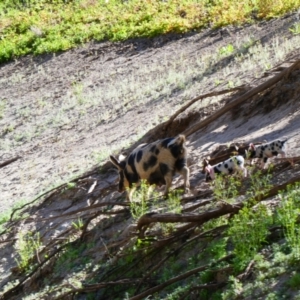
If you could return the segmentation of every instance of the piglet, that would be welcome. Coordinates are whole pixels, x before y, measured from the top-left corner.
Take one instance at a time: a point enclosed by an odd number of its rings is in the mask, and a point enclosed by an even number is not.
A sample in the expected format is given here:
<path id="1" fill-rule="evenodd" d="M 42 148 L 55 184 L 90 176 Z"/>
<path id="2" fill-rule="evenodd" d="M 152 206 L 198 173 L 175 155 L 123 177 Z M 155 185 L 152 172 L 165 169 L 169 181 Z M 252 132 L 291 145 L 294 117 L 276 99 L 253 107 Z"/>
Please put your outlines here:
<path id="1" fill-rule="evenodd" d="M 264 168 L 266 163 L 268 159 L 281 153 L 281 157 L 286 157 L 286 141 L 288 140 L 277 140 L 267 143 L 266 143 L 259 145 L 255 145 L 252 143 L 249 144 L 249 150 L 248 148 L 249 154 L 248 153 L 247 156 L 251 161 L 251 165 L 254 158 L 259 158 L 261 161 L 261 167 Z"/>
<path id="2" fill-rule="evenodd" d="M 247 177 L 247 171 L 245 167 L 244 166 L 244 160 L 243 156 L 239 155 L 238 156 L 234 156 L 228 159 L 213 166 L 212 166 L 208 164 L 205 168 L 206 177 L 206 181 L 210 181 L 215 179 L 215 174 L 232 174 L 236 172 L 236 171 L 241 172 L 243 172 L 244 177 Z"/>

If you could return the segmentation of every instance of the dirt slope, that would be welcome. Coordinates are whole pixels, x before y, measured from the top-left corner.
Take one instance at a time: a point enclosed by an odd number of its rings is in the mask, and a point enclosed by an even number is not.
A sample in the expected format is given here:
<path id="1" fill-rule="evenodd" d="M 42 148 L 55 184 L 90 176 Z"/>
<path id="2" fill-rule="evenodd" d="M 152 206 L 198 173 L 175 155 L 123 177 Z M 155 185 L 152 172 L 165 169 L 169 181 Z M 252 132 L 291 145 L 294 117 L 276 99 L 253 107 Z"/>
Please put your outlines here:
<path id="1" fill-rule="evenodd" d="M 255 77 L 260 77 L 264 72 L 283 60 L 298 48 L 299 37 L 292 35 L 289 29 L 297 20 L 298 15 L 294 14 L 282 19 L 236 28 L 231 27 L 224 29 L 191 33 L 184 36 L 169 35 L 151 40 L 144 39 L 114 44 L 109 43 L 91 44 L 60 54 L 35 57 L 28 57 L 0 66 L 0 112 L 2 117 L 0 121 L 0 163 L 15 157 L 21 158 L 1 169 L 0 185 L 1 195 L 0 206 L 1 212 L 21 201 L 28 201 L 51 187 L 67 181 L 82 173 L 107 157 L 113 151 L 119 151 L 126 148 L 140 138 L 150 129 L 166 119 L 187 101 L 201 94 L 243 84 L 251 85 Z M 207 99 L 204 104 L 192 107 L 196 109 L 220 98 Z M 227 51 L 228 44 L 234 46 L 234 52 Z"/>
<path id="2" fill-rule="evenodd" d="M 20 280 L 19 288 L 5 295 L 5 299 L 24 299 L 24 295 L 53 299 L 66 288 L 73 288 L 76 293 L 76 281 L 110 275 L 103 266 L 109 266 L 117 260 L 119 251 L 131 245 L 129 226 L 133 221 L 122 196 L 116 192 L 117 174 L 109 163 L 101 163 L 101 170 L 97 167 L 92 168 L 98 155 L 105 158 L 113 150 L 127 147 L 138 140 L 149 140 L 164 134 L 161 123 L 194 97 L 215 90 L 221 90 L 236 85 L 245 85 L 239 92 L 198 102 L 178 117 L 169 130 L 175 134 L 186 130 L 243 94 L 271 78 L 300 58 L 296 37 L 292 36 L 288 29 L 297 19 L 297 15 L 291 15 L 283 19 L 239 28 L 229 28 L 216 31 L 210 30 L 181 37 L 169 36 L 151 41 L 142 40 L 118 44 L 94 44 L 59 55 L 34 58 L 29 57 L 1 66 L 1 102 L 5 103 L 2 117 L 1 157 L 3 161 L 19 154 L 21 158 L 1 169 L 1 210 L 7 209 L 22 198 L 31 199 L 43 190 L 47 190 L 59 180 L 63 182 L 78 173 L 89 170 L 89 174 L 75 180 L 76 186 L 66 184 L 42 197 L 36 205 L 23 211 L 24 220 L 8 223 L 11 230 L 2 235 L 0 278 L 2 289 L 9 282 Z M 203 201 L 204 196 L 195 200 L 194 196 L 208 192 L 207 197 L 211 195 L 201 170 L 202 159 L 222 145 L 234 142 L 254 142 L 288 137 L 289 156 L 300 156 L 299 116 L 300 74 L 297 68 L 285 78 L 203 128 L 188 136 L 189 161 L 191 172 L 191 192 L 184 208 L 197 204 L 192 201 Z M 24 275 L 11 268 L 16 266 L 15 239 L 21 231 L 39 232 L 45 248 L 38 259 L 41 266 Z M 71 245 L 82 240 L 85 245 L 94 244 L 81 255 L 91 259 L 75 280 L 72 276 L 78 271 L 72 266 L 65 270 L 62 262 L 54 254 L 60 250 L 66 237 Z M 79 233 L 72 223 L 80 217 L 87 223 L 84 231 Z M 218 51 L 229 44 L 233 44 L 237 51 L 224 56 Z M 299 175 L 299 164 L 285 172 L 285 178 Z M 97 299 L 109 299 L 107 290 L 100 290 L 97 295 Z M 278 56 L 277 42 L 290 51 Z M 181 179 L 177 177 L 173 181 L 175 188 L 182 184 Z M 86 263 L 76 257 L 75 264 L 82 266 Z M 262 56 L 267 56 L 268 66 L 263 65 Z M 241 40 L 252 35 L 247 45 Z M 252 60 L 252 65 L 246 64 L 248 55 Z M 241 53 L 245 59 L 242 64 L 239 60 Z M 282 68 L 270 69 L 277 64 Z M 48 291 L 48 285 L 56 288 Z"/>
<path id="3" fill-rule="evenodd" d="M 138 286 L 139 279 L 131 278 L 126 274 L 131 268 L 132 260 L 136 265 L 135 258 L 131 258 L 124 266 L 125 270 L 118 263 L 135 244 L 138 233 L 123 197 L 116 192 L 117 173 L 106 163 L 101 172 L 97 168 L 75 181 L 73 186 L 64 185 L 50 193 L 38 205 L 24 209 L 22 215 L 24 220 L 8 222 L 8 232 L 2 235 L 1 260 L 1 269 L 2 287 L 6 286 L 3 299 L 31 299 L 31 297 L 58 299 L 70 299 L 77 294 L 76 299 L 86 299 L 86 293 L 91 293 L 95 299 L 118 299 L 132 288 L 136 290 L 136 299 L 143 299 L 151 289 L 147 289 L 142 293 Z M 300 179 L 300 167 L 299 163 L 300 149 L 299 115 L 300 67 L 298 62 L 298 67 L 286 77 L 262 93 L 257 95 L 214 121 L 206 127 L 188 136 L 189 162 L 191 173 L 191 193 L 182 199 L 183 215 L 200 219 L 207 209 L 198 211 L 206 203 L 211 202 L 211 187 L 206 184 L 201 169 L 201 161 L 208 155 L 213 157 L 216 149 L 222 149 L 222 143 L 227 148 L 228 141 L 237 143 L 287 138 L 289 148 L 288 157 L 298 157 L 291 166 L 290 162 L 281 163 L 274 161 L 273 184 L 285 185 L 290 178 Z M 146 270 L 156 264 L 161 265 L 160 260 L 171 251 L 178 251 L 176 263 L 181 266 L 179 274 L 185 273 L 187 256 L 191 257 L 197 254 L 198 248 L 193 246 L 189 253 L 183 253 L 179 250 L 187 238 L 194 239 L 200 233 L 194 230 L 195 223 L 186 222 L 184 226 L 176 231 L 167 235 L 160 228 L 150 227 L 146 236 L 153 242 L 154 252 L 140 252 L 137 259 L 142 255 L 143 267 Z M 16 238 L 21 239 L 21 232 L 39 232 L 43 246 L 37 257 L 38 265 L 26 273 L 20 272 L 14 260 L 18 255 Z M 183 122 L 186 117 L 181 119 L 180 130 L 184 131 L 199 123 L 199 118 L 189 123 Z M 85 226 L 79 231 L 74 224 L 80 218 Z M 180 187 L 182 183 L 181 177 L 176 177 L 173 182 L 175 187 Z M 147 223 L 149 218 L 155 218 L 157 210 L 142 220 Z M 216 287 L 224 287 L 224 277 L 220 282 L 216 280 Z M 158 126 L 151 134 L 160 134 L 162 127 Z M 226 100 L 227 104 L 242 95 L 238 95 Z M 15 282 L 16 288 L 9 288 L 8 282 Z M 225 208 L 224 214 L 239 204 Z M 178 214 L 173 216 L 166 214 L 169 219 L 176 218 Z M 179 128 L 175 122 L 173 126 L 172 131 Z M 117 291 L 110 286 L 109 282 L 117 287 Z M 162 213 L 165 205 L 161 203 Z M 150 287 L 152 283 L 143 283 Z M 267 199 L 274 201 L 274 196 Z M 200 296 L 196 292 L 195 299 Z M 279 100 L 286 97 L 287 101 Z M 222 213 L 222 207 L 217 209 Z M 204 241 L 204 248 L 208 246 Z M 275 292 L 281 288 L 274 288 Z M 150 253 L 152 258 L 147 258 Z"/>

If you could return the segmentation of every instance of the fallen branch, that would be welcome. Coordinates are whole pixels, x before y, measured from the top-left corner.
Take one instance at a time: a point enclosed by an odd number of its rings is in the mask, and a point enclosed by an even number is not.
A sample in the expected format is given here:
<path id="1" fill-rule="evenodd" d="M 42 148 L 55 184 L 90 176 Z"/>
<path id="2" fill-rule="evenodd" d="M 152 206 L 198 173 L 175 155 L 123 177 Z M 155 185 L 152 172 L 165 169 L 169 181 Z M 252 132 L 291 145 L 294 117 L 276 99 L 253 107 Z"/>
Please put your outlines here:
<path id="1" fill-rule="evenodd" d="M 21 158 L 21 156 L 17 156 L 15 157 L 10 159 L 0 164 L 0 168 L 2 168 L 12 163 Z"/>
<path id="2" fill-rule="evenodd" d="M 51 220 L 63 218 L 86 211 L 94 210 L 94 209 L 105 206 L 112 206 L 116 205 L 121 206 L 130 206 L 130 202 L 103 202 L 92 206 L 86 207 L 81 208 L 67 213 L 51 217 L 45 218 L 33 218 L 29 217 L 21 220 L 40 222 L 45 222 Z M 129 211 L 125 209 L 115 212 L 99 212 L 108 215 L 113 215 Z M 79 216 L 75 216 L 64 220 L 70 220 L 78 217 Z"/>
<path id="3" fill-rule="evenodd" d="M 188 296 L 191 295 L 192 292 L 196 290 L 204 290 L 202 289 L 211 290 L 215 290 L 215 291 L 219 289 L 227 284 L 227 282 L 220 282 L 222 283 L 205 284 L 199 285 L 192 287 L 179 298 L 179 300 L 182 300 L 187 299 Z"/>
<path id="4" fill-rule="evenodd" d="M 182 210 L 183 214 L 184 213 L 188 212 L 193 211 L 198 208 L 201 207 L 205 206 L 212 203 L 212 202 L 216 200 L 213 198 L 208 198 L 210 199 L 203 200 L 197 203 Z"/>
<path id="5" fill-rule="evenodd" d="M 96 213 L 91 216 L 86 220 L 85 220 L 84 224 L 81 229 L 81 234 L 79 240 L 84 241 L 84 238 L 87 232 L 88 225 L 89 225 L 92 220 L 98 217 L 101 213 L 102 212 L 98 212 Z"/>
<path id="6" fill-rule="evenodd" d="M 49 190 L 38 196 L 38 197 L 31 201 L 23 205 L 22 206 L 15 209 L 13 211 L 11 214 L 9 222 L 10 220 L 11 222 L 14 215 L 18 210 L 22 210 L 25 207 L 33 203 L 42 197 L 50 193 L 52 194 L 48 195 L 48 198 L 54 195 L 60 189 L 67 186 L 67 184 L 65 183 L 61 185 L 53 188 Z M 3 232 L 0 234 L 1 235 Z"/>
<path id="7" fill-rule="evenodd" d="M 189 202 L 193 200 L 197 200 L 207 198 L 211 196 L 213 191 L 205 189 L 207 190 L 197 191 L 197 194 L 192 196 L 183 196 L 181 199 L 181 203 L 185 203 Z M 203 201 L 205 201 L 204 199 Z"/>
<path id="8" fill-rule="evenodd" d="M 88 293 L 104 288 L 109 286 L 124 285 L 131 285 L 136 283 L 139 282 L 139 279 L 134 280 L 126 279 L 122 279 L 122 280 L 111 282 L 103 282 L 103 283 L 87 285 L 83 288 L 75 288 L 53 299 L 55 300 L 64 299 L 68 299 L 67 296 L 76 293 Z"/>
<path id="9" fill-rule="evenodd" d="M 45 257 L 44 261 L 43 261 L 38 265 L 28 274 L 22 279 L 20 279 L 17 285 L 12 288 L 1 295 L 0 294 L 0 299 L 3 300 L 7 300 L 12 299 L 12 297 L 16 295 L 22 288 L 25 282 L 32 277 L 35 273 L 36 272 L 43 267 L 46 263 L 50 261 L 50 259 L 56 255 L 61 251 L 68 245 L 66 243 L 59 248 L 55 249 L 51 254 L 47 254 L 47 257 Z"/>
<path id="10" fill-rule="evenodd" d="M 193 104 L 198 101 L 206 98 L 211 97 L 222 95 L 227 93 L 231 93 L 237 91 L 239 91 L 245 89 L 245 86 L 240 86 L 238 87 L 237 87 L 220 91 L 215 91 L 205 94 L 199 96 L 193 99 L 174 113 L 171 117 L 165 124 L 163 130 L 166 130 L 168 127 L 174 120 L 178 115 L 184 111 Z"/>
<path id="11" fill-rule="evenodd" d="M 64 183 L 47 191 L 43 193 L 33 200 L 13 210 L 10 217 L 10 220 L 11 222 L 14 215 L 18 210 L 22 210 L 25 207 L 35 202 L 44 196 L 45 196 L 50 193 L 52 193 L 46 197 L 49 198 L 48 199 L 54 195 L 55 195 L 56 192 L 63 188 L 67 187 L 67 183 Z M 86 177 L 96 174 L 98 172 L 92 171 L 91 171 L 70 181 L 71 183 L 75 183 L 82 180 L 82 179 L 86 179 Z M 1 235 L 7 231 L 5 229 L 4 231 L 0 233 L 0 235 Z"/>
<path id="12" fill-rule="evenodd" d="M 276 75 L 262 84 L 252 89 L 220 109 L 214 114 L 199 122 L 190 128 L 189 128 L 182 133 L 186 136 L 188 136 L 206 126 L 237 106 L 241 104 L 253 96 L 265 90 L 275 84 L 279 81 L 287 76 L 294 70 L 300 66 L 300 60 L 297 61 L 280 73 Z"/>
<path id="13" fill-rule="evenodd" d="M 141 280 L 137 288 L 136 293 L 139 292 L 140 289 L 145 280 L 150 277 L 152 273 L 159 269 L 167 259 L 175 255 L 178 255 L 180 251 L 190 244 L 191 243 L 201 238 L 205 238 L 210 237 L 217 231 L 222 231 L 228 228 L 228 225 L 223 225 L 218 227 L 217 227 L 207 231 L 201 233 L 186 241 L 178 247 L 171 251 L 166 257 L 161 260 L 148 271 L 146 273 Z M 175 241 L 173 240 L 167 239 L 167 244 L 169 245 Z M 194 232 L 196 226 L 195 226 L 189 231 Z M 186 235 L 188 233 L 184 232 L 185 236 Z M 199 249 L 199 252 L 201 252 L 201 249 Z"/>
<path id="14" fill-rule="evenodd" d="M 138 221 L 137 228 L 138 231 L 145 232 L 144 227 L 154 222 L 168 223 L 185 222 L 185 223 L 196 222 L 199 224 L 202 224 L 212 219 L 218 218 L 224 215 L 231 213 L 235 213 L 239 211 L 243 206 L 242 202 L 235 205 L 225 205 L 220 208 L 215 209 L 204 213 L 191 215 L 192 214 L 180 214 L 164 213 L 166 214 L 152 213 L 143 215 Z"/>
<path id="15" fill-rule="evenodd" d="M 242 203 L 238 202 L 233 204 L 224 205 L 219 208 L 213 210 L 198 214 L 177 214 L 167 213 L 163 214 L 155 213 L 151 213 L 143 215 L 138 221 L 137 226 L 137 230 L 143 234 L 145 230 L 151 223 L 156 222 L 166 223 L 185 222 L 196 222 L 200 225 L 208 221 L 213 219 L 218 218 L 227 214 L 232 214 L 236 213 L 243 208 L 245 204 L 251 205 L 246 201 Z M 277 195 L 278 191 L 286 189 L 287 186 L 296 182 L 300 181 L 300 175 L 299 175 L 290 179 L 286 182 L 280 185 L 277 185 L 270 189 L 269 192 L 262 196 L 262 195 L 258 196 L 255 200 L 257 201 L 252 201 L 252 207 L 255 202 L 261 201 L 270 197 Z"/>
<path id="16" fill-rule="evenodd" d="M 157 292 L 174 283 L 182 280 L 207 269 L 208 268 L 212 267 L 219 264 L 220 262 L 227 261 L 233 258 L 235 256 L 232 254 L 230 254 L 214 262 L 215 263 L 205 265 L 191 270 L 187 272 L 173 278 L 161 284 L 147 290 L 137 295 L 130 298 L 129 300 L 137 300 L 144 299 L 144 298 Z"/>
<path id="17" fill-rule="evenodd" d="M 250 274 L 255 263 L 255 261 L 253 260 L 251 260 L 246 269 L 244 273 L 243 271 L 243 273 L 238 275 L 237 278 L 240 280 L 245 280 Z"/>

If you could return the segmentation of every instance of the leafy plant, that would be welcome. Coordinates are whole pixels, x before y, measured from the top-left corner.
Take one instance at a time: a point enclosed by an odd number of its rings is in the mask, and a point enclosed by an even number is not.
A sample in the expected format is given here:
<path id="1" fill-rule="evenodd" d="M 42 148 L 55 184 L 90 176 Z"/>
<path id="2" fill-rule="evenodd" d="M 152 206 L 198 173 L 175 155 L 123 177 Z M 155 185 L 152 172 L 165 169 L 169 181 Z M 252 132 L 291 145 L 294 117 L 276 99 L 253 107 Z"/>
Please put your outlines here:
<path id="1" fill-rule="evenodd" d="M 70 242 L 71 243 L 67 244 L 62 253 L 56 261 L 54 268 L 55 269 L 55 273 L 60 273 L 67 272 L 72 269 L 72 268 L 77 267 L 82 264 L 87 265 L 90 261 L 90 257 L 81 255 L 83 254 L 81 253 L 86 249 L 92 246 L 91 245 L 91 244 L 82 243 Z"/>
<path id="2" fill-rule="evenodd" d="M 211 258 L 215 260 L 219 259 L 227 254 L 227 250 L 226 250 L 228 239 L 226 236 L 225 238 L 221 238 L 216 240 L 211 241 L 208 245 L 203 252 L 203 257 L 206 258 L 210 257 Z"/>
<path id="3" fill-rule="evenodd" d="M 4 225 L 10 218 L 10 212 L 4 212 L 0 214 L 0 231 L 1 233 L 4 229 Z"/>
<path id="4" fill-rule="evenodd" d="M 73 221 L 72 224 L 74 228 L 78 230 L 82 229 L 84 224 L 82 219 L 80 218 L 79 217 L 77 221 Z"/>
<path id="5" fill-rule="evenodd" d="M 254 209 L 247 207 L 242 208 L 237 215 L 235 215 L 230 223 L 230 227 L 228 233 L 234 245 L 234 252 L 236 255 L 235 263 L 236 261 L 236 267 L 242 267 L 246 263 L 251 260 L 253 256 L 261 247 L 262 242 L 264 242 L 268 233 L 268 227 L 272 224 L 273 220 L 271 213 L 266 206 L 262 204 L 258 204 Z"/>
<path id="6" fill-rule="evenodd" d="M 145 180 L 142 180 L 140 184 L 139 188 L 133 187 L 133 190 L 131 191 L 132 195 L 130 205 L 130 209 L 132 216 L 135 220 L 137 220 L 143 215 L 148 212 L 147 203 L 152 194 L 151 189 Z"/>
<path id="7" fill-rule="evenodd" d="M 68 182 L 67 185 L 67 189 L 72 189 L 76 187 L 76 183 L 74 182 Z"/>
<path id="8" fill-rule="evenodd" d="M 3 128 L 3 134 L 6 134 L 12 132 L 14 130 L 14 126 L 11 124 L 6 126 Z M 0 117 L 1 119 L 1 115 Z"/>
<path id="9" fill-rule="evenodd" d="M 34 256 L 38 254 L 38 250 L 39 250 L 42 244 L 41 243 L 39 233 L 34 234 L 31 232 L 26 233 L 20 232 L 17 241 L 15 245 L 15 248 L 18 254 L 19 258 L 16 258 L 17 263 L 19 268 L 23 271 L 27 271 L 30 270 L 30 264 Z"/>
<path id="10" fill-rule="evenodd" d="M 235 200 L 239 192 L 238 189 L 240 187 L 241 183 L 238 176 L 234 175 L 235 176 L 225 176 L 221 174 L 215 178 L 213 192 L 216 199 L 216 200 L 221 201 L 226 201 L 230 203 Z"/>
<path id="11" fill-rule="evenodd" d="M 285 236 L 289 245 L 293 252 L 295 258 L 300 259 L 300 227 L 298 223 L 298 218 L 300 211 L 300 184 L 296 183 L 295 185 L 289 185 L 286 192 L 280 192 L 279 197 L 281 200 L 280 205 L 277 210 L 278 218 L 279 221 L 284 227 Z"/>
<path id="12" fill-rule="evenodd" d="M 230 80 L 229 80 L 227 84 L 228 88 L 233 88 L 234 86 L 234 82 Z"/>
<path id="13" fill-rule="evenodd" d="M 299 289 L 300 287 L 300 274 L 298 273 L 294 273 L 290 279 L 289 279 L 287 283 L 288 285 L 289 286 L 294 289 Z"/>
<path id="14" fill-rule="evenodd" d="M 166 210 L 169 212 L 177 213 L 181 213 L 182 209 L 181 204 L 181 200 L 180 193 L 181 195 L 183 191 L 177 190 L 176 190 L 169 192 L 169 193 L 168 197 L 166 201 L 167 206 Z"/>
<path id="15" fill-rule="evenodd" d="M 85 98 L 83 96 L 83 85 L 79 83 L 74 83 L 72 84 L 73 88 L 73 92 L 76 98 L 78 104 L 80 105 L 84 104 L 85 100 Z"/>
<path id="16" fill-rule="evenodd" d="M 230 300 L 235 299 L 241 294 L 243 289 L 242 288 L 243 286 L 241 282 L 236 278 L 232 276 L 229 277 L 230 286 L 226 291 L 222 293 L 222 299 L 225 300 Z"/>
<path id="17" fill-rule="evenodd" d="M 260 203 L 253 208 L 252 207 L 256 202 L 260 200 L 262 196 L 266 194 L 270 188 L 270 177 L 269 173 L 263 177 L 260 170 L 250 176 L 250 186 L 247 191 L 248 201 L 248 205 L 246 205 L 241 209 L 237 215 L 235 215 L 230 223 L 230 227 L 228 233 L 234 245 L 234 253 L 236 254 L 235 263 L 235 267 L 238 269 L 245 265 L 261 247 L 262 244 L 265 240 L 268 233 L 268 228 L 273 222 L 272 212 L 264 205 Z"/>
<path id="18" fill-rule="evenodd" d="M 182 191 L 178 190 L 175 190 L 169 193 L 168 197 L 160 208 L 157 202 L 159 198 L 158 193 L 154 190 L 155 186 L 154 185 L 150 186 L 147 184 L 145 180 L 142 180 L 139 187 L 133 187 L 131 191 L 131 196 L 130 209 L 132 216 L 134 220 L 138 220 L 141 216 L 151 211 L 155 210 L 159 210 L 163 212 L 181 213 L 180 195 Z M 175 226 L 174 223 L 161 223 L 160 226 L 164 234 L 168 234 L 168 233 L 172 232 Z"/>
<path id="19" fill-rule="evenodd" d="M 296 23 L 289 29 L 293 34 L 300 34 L 300 22 Z"/>
<path id="20" fill-rule="evenodd" d="M 224 46 L 219 49 L 218 54 L 221 56 L 226 56 L 233 53 L 235 50 L 234 46 L 231 44 L 226 45 L 228 46 Z"/>
<path id="21" fill-rule="evenodd" d="M 251 203 L 251 199 L 253 199 L 253 201 L 260 201 L 263 195 L 264 196 L 265 196 L 272 186 L 271 183 L 271 178 L 270 169 L 269 169 L 266 175 L 263 175 L 261 170 L 256 170 L 258 171 L 252 172 L 250 170 L 251 175 L 250 180 L 250 186 L 247 190 L 247 195 L 249 198 Z"/>

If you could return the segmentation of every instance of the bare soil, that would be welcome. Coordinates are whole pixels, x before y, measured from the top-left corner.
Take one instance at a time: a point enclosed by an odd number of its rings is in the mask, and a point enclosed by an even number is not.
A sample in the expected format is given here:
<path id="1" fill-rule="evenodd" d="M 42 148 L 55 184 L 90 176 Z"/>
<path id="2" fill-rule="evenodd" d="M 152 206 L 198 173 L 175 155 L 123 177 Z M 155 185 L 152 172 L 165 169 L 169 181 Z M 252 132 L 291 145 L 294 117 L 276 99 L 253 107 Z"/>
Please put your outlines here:
<path id="1" fill-rule="evenodd" d="M 80 216 L 85 220 L 90 215 L 94 225 L 90 230 L 89 241 L 94 239 L 100 253 L 93 253 L 95 259 L 102 259 L 107 253 L 102 248 L 105 243 L 109 244 L 115 233 L 121 231 L 123 236 L 127 236 L 132 219 L 127 214 L 121 215 L 126 205 L 121 202 L 114 210 L 119 212 L 121 217 L 115 217 L 113 229 L 101 223 L 104 241 L 97 236 L 97 222 L 106 218 L 98 209 L 108 201 L 119 201 L 124 199 L 116 192 L 117 174 L 107 159 L 110 152 L 127 152 L 138 143 L 187 131 L 193 126 L 253 88 L 267 81 L 299 59 L 299 46 L 285 53 L 280 63 L 274 51 L 269 56 L 270 67 L 261 66 L 249 70 L 234 68 L 238 53 L 228 55 L 214 62 L 198 78 L 196 73 L 186 78 L 185 84 L 189 93 L 175 85 L 168 94 L 163 90 L 149 92 L 150 96 L 137 100 L 128 92 L 127 87 L 138 81 L 141 89 L 149 85 L 149 80 L 163 76 L 169 68 L 180 71 L 197 66 L 201 68 L 199 58 L 210 53 L 218 53 L 219 49 L 248 36 L 265 48 L 271 43 L 292 40 L 293 36 L 288 29 L 299 19 L 296 13 L 283 18 L 255 24 L 216 30 L 209 29 L 184 35 L 169 35 L 153 39 L 140 39 L 119 43 L 92 43 L 64 53 L 36 57 L 28 56 L 0 66 L 0 99 L 5 105 L 0 123 L 1 137 L 0 163 L 15 157 L 20 157 L 0 169 L 0 211 L 4 212 L 23 199 L 28 201 L 58 185 L 75 178 L 76 188 L 72 189 L 65 185 L 41 197 L 32 208 L 26 208 L 22 215 L 31 217 L 22 222 L 12 223 L 10 232 L 2 236 L 2 241 L 7 241 L 0 246 L 0 267 L 1 289 L 13 279 L 12 269 L 15 265 L 14 238 L 19 230 L 24 229 L 40 231 L 44 245 L 54 245 L 58 240 L 69 235 L 72 230 L 72 222 Z M 213 156 L 213 151 L 229 144 L 267 141 L 287 137 L 290 157 L 300 156 L 300 72 L 298 67 L 287 76 L 261 93 L 256 95 L 199 130 L 188 135 L 189 162 L 191 173 L 191 194 L 186 196 L 192 197 L 209 190 L 201 170 L 203 157 Z M 222 72 L 228 67 L 232 72 L 227 76 L 231 80 L 236 79 L 241 87 L 239 91 L 226 95 L 215 97 L 204 105 L 199 101 L 177 117 L 166 130 L 164 124 L 175 111 L 199 95 L 228 88 L 228 81 Z M 22 290 L 14 293 L 16 299 L 21 299 L 23 295 L 39 289 L 39 274 L 35 274 L 23 285 Z M 118 94 L 111 93 L 112 101 L 102 101 L 113 89 L 124 83 L 128 86 Z M 285 178 L 298 175 L 299 171 L 296 164 L 295 170 L 286 171 Z M 68 280 L 68 274 L 61 271 L 60 278 L 52 278 L 53 282 Z M 182 184 L 181 177 L 175 177 L 173 183 L 175 188 Z M 111 251 L 124 244 L 114 241 Z M 105 160 L 98 164 L 95 153 Z M 50 270 L 44 269 L 40 272 L 46 276 Z M 85 208 L 87 214 L 81 214 Z"/>
<path id="2" fill-rule="evenodd" d="M 182 36 L 170 35 L 159 37 L 151 40 L 147 39 L 132 40 L 122 43 L 92 43 L 64 53 L 34 57 L 30 56 L 0 66 L 0 99 L 5 105 L 3 117 L 0 121 L 1 138 L 0 163 L 17 156 L 21 158 L 1 169 L 0 187 L 1 193 L 0 210 L 4 211 L 21 200 L 28 201 L 40 193 L 89 169 L 97 163 L 97 155 L 104 159 L 108 157 L 111 149 L 121 151 L 120 146 L 126 148 L 122 142 L 134 143 L 151 128 L 166 120 L 175 111 L 192 98 L 211 91 L 224 89 L 228 83 L 226 77 L 235 84 L 251 86 L 264 69 L 263 65 L 249 71 L 234 68 L 236 53 L 212 62 L 205 70 L 201 70 L 200 59 L 211 53 L 218 53 L 219 49 L 247 37 L 264 47 L 275 41 L 290 40 L 293 36 L 288 29 L 297 21 L 298 14 L 293 14 L 284 18 L 242 27 L 230 27 L 223 29 L 190 33 Z M 188 90 L 188 96 L 176 85 L 166 94 L 162 91 L 156 91 L 148 97 L 133 99 L 121 94 L 129 91 L 120 84 L 133 85 L 135 95 L 141 89 L 148 86 L 150 81 L 164 75 L 171 68 L 173 73 L 194 67 L 205 73 L 197 78 L 197 73 L 187 74 L 185 85 Z M 233 136 L 238 137 L 235 131 L 230 130 L 231 135 L 218 140 L 214 138 L 214 144 L 231 142 Z M 259 132 L 253 127 L 254 136 L 244 137 L 250 140 L 261 137 L 269 139 L 268 133 Z M 269 60 L 270 66 L 277 64 L 275 54 L 271 52 Z M 105 95 L 110 93 L 114 86 L 119 91 L 111 95 L 111 100 L 106 100 Z M 227 77 L 219 74 L 227 67 L 233 66 Z M 197 111 L 204 116 L 212 112 L 205 110 Z M 216 86 L 216 81 L 219 77 L 225 79 Z M 291 57 L 293 53 L 286 53 L 285 57 Z M 140 83 L 134 87 L 134 82 Z M 218 103 L 212 109 L 217 109 Z M 193 106 L 194 111 L 198 106 Z"/>

